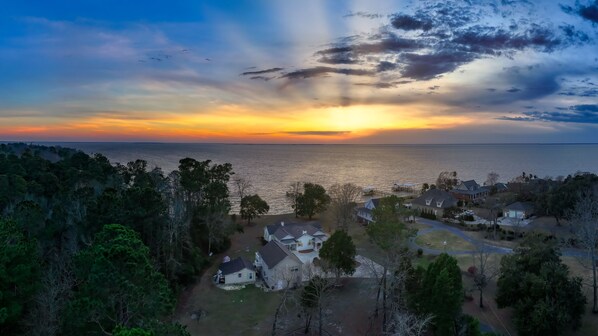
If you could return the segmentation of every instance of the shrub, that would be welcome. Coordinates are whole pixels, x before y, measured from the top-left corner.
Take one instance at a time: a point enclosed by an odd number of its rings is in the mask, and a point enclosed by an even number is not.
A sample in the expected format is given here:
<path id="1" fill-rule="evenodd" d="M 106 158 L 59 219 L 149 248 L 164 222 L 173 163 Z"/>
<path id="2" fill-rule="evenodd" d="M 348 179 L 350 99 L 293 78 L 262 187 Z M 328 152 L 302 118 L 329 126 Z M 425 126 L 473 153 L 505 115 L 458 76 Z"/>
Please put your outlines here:
<path id="1" fill-rule="evenodd" d="M 467 270 L 468 274 L 473 275 L 475 275 L 477 272 L 477 267 L 475 266 L 470 266 Z"/>
<path id="2" fill-rule="evenodd" d="M 468 221 L 473 221 L 475 220 L 473 215 L 469 214 L 467 215 L 465 215 L 461 216 L 461 220 Z"/>
<path id="3" fill-rule="evenodd" d="M 420 217 L 428 219 L 435 220 L 437 219 L 437 216 L 435 214 L 428 212 L 426 212 L 422 210 L 420 214 Z"/>
<path id="4" fill-rule="evenodd" d="M 423 254 L 423 250 L 420 248 L 418 248 L 417 251 L 417 257 L 420 257 L 421 258 Z"/>

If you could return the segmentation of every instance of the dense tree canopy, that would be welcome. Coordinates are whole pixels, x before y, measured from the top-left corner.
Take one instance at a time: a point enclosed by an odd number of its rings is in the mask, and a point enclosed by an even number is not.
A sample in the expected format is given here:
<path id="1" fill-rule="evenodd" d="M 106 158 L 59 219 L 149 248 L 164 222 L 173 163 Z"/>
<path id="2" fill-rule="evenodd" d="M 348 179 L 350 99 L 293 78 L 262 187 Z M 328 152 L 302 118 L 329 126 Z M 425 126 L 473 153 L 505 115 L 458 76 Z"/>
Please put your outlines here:
<path id="1" fill-rule="evenodd" d="M 155 270 L 149 258 L 149 250 L 143 243 L 136 232 L 121 225 L 111 224 L 105 226 L 95 237 L 93 245 L 76 256 L 76 273 L 78 284 L 75 296 L 69 308 L 66 321 L 66 330 L 71 334 L 101 335 L 108 330 L 112 330 L 118 326 L 131 327 L 140 326 L 170 313 L 174 302 L 173 296 L 163 275 Z"/>
<path id="2" fill-rule="evenodd" d="M 269 211 L 269 206 L 258 194 L 251 195 L 245 196 L 241 199 L 240 210 L 241 217 L 244 219 L 247 219 L 247 224 L 250 224 L 251 220 L 265 214 Z"/>
<path id="3" fill-rule="evenodd" d="M 538 237 L 532 237 L 525 241 L 515 254 L 506 256 L 501 261 L 501 274 L 497 282 L 498 288 L 496 299 L 499 307 L 513 307 L 515 311 L 514 318 L 519 334 L 524 335 L 562 335 L 566 329 L 579 327 L 584 310 L 586 299 L 581 290 L 581 278 L 570 277 L 568 267 L 561 262 L 558 251 L 554 244 L 545 242 Z"/>
<path id="4" fill-rule="evenodd" d="M 415 285 L 418 289 L 413 298 L 410 300 L 416 311 L 422 314 L 433 314 L 433 319 L 432 324 L 436 335 L 455 335 L 458 325 L 458 320 L 461 314 L 461 307 L 463 300 L 463 288 L 461 276 L 461 272 L 457 264 L 457 260 L 444 252 L 433 262 L 428 267 L 425 271 L 420 270 L 419 284 Z"/>
<path id="5" fill-rule="evenodd" d="M 25 306 L 29 301 L 35 292 L 39 284 L 39 261 L 36 249 L 35 241 L 27 239 L 15 223 L 10 221 L 0 220 L 0 334 L 9 334 L 14 331 L 18 330 L 18 323 L 23 314 Z"/>
<path id="6" fill-rule="evenodd" d="M 297 211 L 298 215 L 303 216 L 307 216 L 310 220 L 316 214 L 325 211 L 327 207 L 331 200 L 329 196 L 326 194 L 326 190 L 321 185 L 317 184 L 309 183 L 305 183 L 303 186 L 303 192 L 297 198 Z"/>
<path id="7" fill-rule="evenodd" d="M 334 272 L 338 281 L 342 273 L 352 275 L 355 271 L 355 264 L 356 248 L 351 237 L 344 230 L 339 230 L 334 232 L 328 240 L 324 242 L 319 252 L 320 257 Z"/>
<path id="8" fill-rule="evenodd" d="M 34 263 L 42 277 L 42 285 L 30 287 L 22 284 L 10 293 L 19 296 L 20 304 L 1 311 L 2 334 L 10 335 L 15 326 L 32 335 L 53 335 L 75 330 L 86 330 L 88 321 L 78 324 L 75 318 L 65 322 L 67 314 L 65 307 L 95 314 L 110 303 L 90 300 L 92 290 L 84 286 L 93 279 L 104 279 L 104 285 L 113 287 L 113 293 L 124 294 L 122 286 L 136 285 L 138 289 L 128 291 L 131 295 L 151 293 L 168 297 L 168 307 L 172 304 L 173 293 L 161 280 L 145 284 L 149 278 L 163 274 L 172 288 L 177 289 L 191 281 L 206 264 L 208 246 L 212 243 L 212 250 L 219 250 L 226 247 L 230 230 L 228 218 L 230 207 L 227 184 L 233 172 L 230 164 L 213 164 L 209 161 L 181 160 L 179 169 L 165 176 L 159 168 L 150 168 L 145 160 L 137 160 L 124 164 L 113 164 L 101 154 L 91 156 L 73 149 L 20 144 L 0 144 L 0 218 L 10 218 L 17 231 L 36 249 L 35 256 L 24 258 L 21 270 L 25 273 L 29 261 L 33 262 L 38 254 L 43 259 Z M 100 234 L 105 224 L 121 223 L 128 232 L 135 232 L 135 243 L 120 245 L 120 240 L 99 244 L 108 252 L 112 243 L 127 251 L 135 248 L 146 257 L 131 255 L 129 267 L 140 272 L 148 270 L 145 263 L 149 262 L 153 271 L 143 284 L 126 281 L 120 283 L 111 277 L 115 266 L 104 259 L 91 270 L 83 271 L 80 260 L 88 255 L 90 266 L 92 256 L 102 255 L 96 246 L 101 240 Z M 175 335 L 184 334 L 179 327 L 163 323 L 158 319 L 143 322 L 157 335 Z M 33 271 L 24 282 L 34 285 L 40 281 Z M 0 297 L 0 303 L 11 298 L 3 293 Z M 28 251 L 27 243 L 19 247 L 19 251 Z M 155 309 L 155 314 L 164 314 L 164 309 Z M 16 279 L 21 273 L 7 273 Z M 0 271 L 0 278 L 8 274 Z M 11 248 L 11 243 L 0 247 Z M 95 320 L 101 319 L 99 315 L 94 315 Z"/>

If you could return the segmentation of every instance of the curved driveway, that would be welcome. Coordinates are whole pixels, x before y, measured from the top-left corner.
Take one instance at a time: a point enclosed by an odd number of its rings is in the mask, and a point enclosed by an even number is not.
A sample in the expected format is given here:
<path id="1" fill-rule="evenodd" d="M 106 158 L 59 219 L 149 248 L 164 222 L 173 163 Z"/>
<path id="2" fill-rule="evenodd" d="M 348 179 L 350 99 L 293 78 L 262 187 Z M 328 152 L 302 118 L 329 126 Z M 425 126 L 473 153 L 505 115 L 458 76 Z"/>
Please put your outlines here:
<path id="1" fill-rule="evenodd" d="M 442 253 L 446 253 L 450 255 L 465 255 L 475 253 L 475 250 L 448 250 L 448 251 L 430 248 L 418 245 L 416 241 L 417 236 L 421 236 L 434 231 L 445 231 L 453 234 L 476 246 L 482 246 L 485 252 L 497 254 L 508 254 L 513 253 L 513 249 L 498 246 L 486 243 L 482 240 L 470 237 L 461 230 L 457 228 L 447 225 L 439 221 L 422 218 L 416 218 L 416 222 L 430 226 L 429 228 L 418 230 L 415 237 L 411 237 L 409 240 L 409 246 L 416 251 L 420 247 L 425 254 L 437 255 Z M 583 257 L 587 257 L 587 253 L 582 250 L 566 248 L 568 249 L 561 249 L 561 256 Z"/>

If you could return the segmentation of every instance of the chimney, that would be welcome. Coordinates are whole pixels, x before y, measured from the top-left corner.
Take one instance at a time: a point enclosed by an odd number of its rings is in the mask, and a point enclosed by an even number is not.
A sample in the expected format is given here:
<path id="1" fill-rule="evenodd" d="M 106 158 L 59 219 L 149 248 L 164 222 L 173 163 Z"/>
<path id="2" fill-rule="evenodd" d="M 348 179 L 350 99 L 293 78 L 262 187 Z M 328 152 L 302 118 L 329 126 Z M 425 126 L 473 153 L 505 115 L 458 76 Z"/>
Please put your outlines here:
<path id="1" fill-rule="evenodd" d="M 308 231 L 304 230 L 302 232 L 303 235 L 307 234 L 307 232 Z"/>
<path id="2" fill-rule="evenodd" d="M 280 225 L 283 226 L 284 226 L 284 221 L 281 221 Z"/>

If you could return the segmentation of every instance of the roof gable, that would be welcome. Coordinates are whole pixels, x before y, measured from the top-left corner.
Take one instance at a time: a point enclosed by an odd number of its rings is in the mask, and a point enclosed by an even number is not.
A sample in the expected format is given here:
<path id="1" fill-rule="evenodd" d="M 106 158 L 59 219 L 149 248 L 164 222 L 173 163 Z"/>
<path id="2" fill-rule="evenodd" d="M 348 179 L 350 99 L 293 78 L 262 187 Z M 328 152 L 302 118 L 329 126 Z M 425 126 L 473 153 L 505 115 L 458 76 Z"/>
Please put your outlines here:
<path id="1" fill-rule="evenodd" d="M 516 202 L 505 206 L 505 210 L 522 211 L 529 211 L 534 209 L 534 205 L 532 203 L 528 202 Z"/>
<path id="2" fill-rule="evenodd" d="M 323 234 L 321 226 L 319 222 L 313 221 L 311 222 L 298 223 L 294 222 L 289 223 L 283 222 L 279 222 L 275 224 L 268 226 L 269 233 L 273 235 L 279 240 L 294 239 L 298 239 L 305 234 L 313 236 L 319 232 Z"/>
<path id="3" fill-rule="evenodd" d="M 412 203 L 417 205 L 433 207 L 438 208 L 447 208 L 457 205 L 457 200 L 451 194 L 445 191 L 438 189 L 430 189 L 414 200 Z"/>
<path id="4" fill-rule="evenodd" d="M 221 271 L 223 275 L 226 275 L 238 272 L 244 269 L 248 269 L 252 271 L 255 271 L 254 267 L 249 261 L 244 258 L 240 257 L 237 258 L 228 262 L 223 263 L 219 266 L 219 270 Z"/>
<path id="5" fill-rule="evenodd" d="M 303 264 L 296 256 L 283 245 L 276 240 L 272 240 L 262 247 L 258 252 L 262 259 L 270 269 L 273 268 L 286 258 L 288 257 L 300 264 Z"/>

